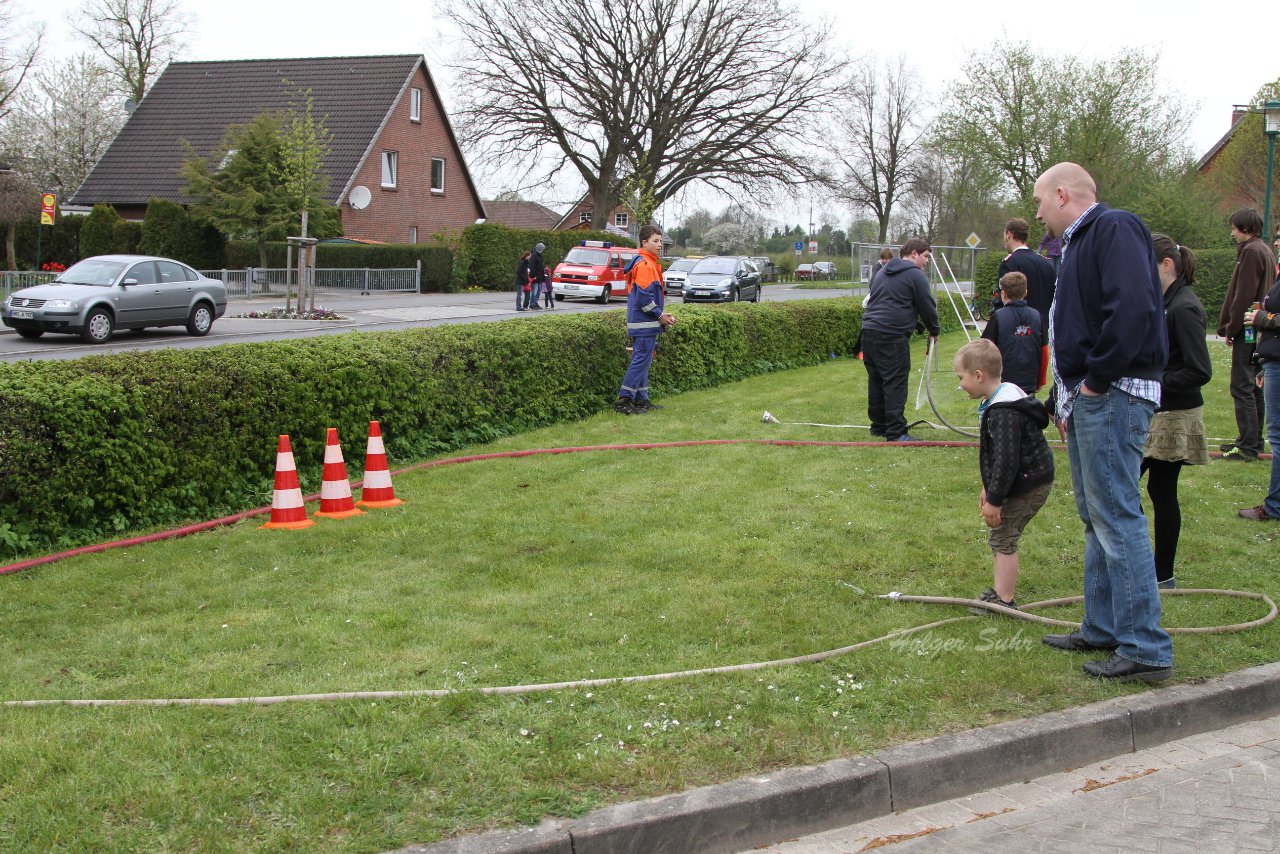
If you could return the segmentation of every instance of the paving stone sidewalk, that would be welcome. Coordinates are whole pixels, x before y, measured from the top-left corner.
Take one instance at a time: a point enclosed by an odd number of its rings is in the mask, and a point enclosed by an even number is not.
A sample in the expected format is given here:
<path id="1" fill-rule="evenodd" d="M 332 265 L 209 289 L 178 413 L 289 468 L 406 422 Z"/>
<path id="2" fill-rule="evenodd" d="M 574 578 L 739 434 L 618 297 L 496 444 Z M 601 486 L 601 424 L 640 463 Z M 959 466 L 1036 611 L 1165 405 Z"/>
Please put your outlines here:
<path id="1" fill-rule="evenodd" d="M 768 847 L 750 849 L 778 854 L 841 854 L 875 850 L 899 853 L 923 851 L 1042 852 L 1183 852 L 1199 854 L 1280 850 L 1280 715 L 1182 739 L 1071 770 L 887 816 Z"/>

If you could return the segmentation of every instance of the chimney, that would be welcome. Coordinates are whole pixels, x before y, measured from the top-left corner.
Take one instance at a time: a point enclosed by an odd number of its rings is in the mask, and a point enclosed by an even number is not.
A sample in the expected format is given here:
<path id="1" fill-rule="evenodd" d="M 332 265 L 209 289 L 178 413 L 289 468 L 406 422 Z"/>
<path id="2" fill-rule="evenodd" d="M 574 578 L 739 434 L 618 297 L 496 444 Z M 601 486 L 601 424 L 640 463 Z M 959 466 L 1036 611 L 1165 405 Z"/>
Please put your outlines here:
<path id="1" fill-rule="evenodd" d="M 1246 108 L 1238 107 L 1233 107 L 1231 127 L 1234 127 L 1247 112 Z"/>

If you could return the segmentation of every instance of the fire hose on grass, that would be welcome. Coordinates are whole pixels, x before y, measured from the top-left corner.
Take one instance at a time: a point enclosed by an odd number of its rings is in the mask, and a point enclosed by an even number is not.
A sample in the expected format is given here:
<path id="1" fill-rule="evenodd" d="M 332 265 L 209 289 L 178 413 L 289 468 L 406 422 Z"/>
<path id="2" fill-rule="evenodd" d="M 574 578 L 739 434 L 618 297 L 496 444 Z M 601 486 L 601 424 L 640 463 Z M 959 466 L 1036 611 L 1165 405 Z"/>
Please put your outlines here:
<path id="1" fill-rule="evenodd" d="M 834 649 L 780 659 L 660 673 L 531 684 L 457 689 L 418 689 L 207 698 L 61 699 L 8 700 L 1 704 L 7 707 L 82 706 L 210 706 L 271 705 L 288 702 L 401 699 L 406 698 L 441 698 L 460 694 L 515 695 L 655 682 L 694 677 L 747 672 L 779 667 L 815 663 L 854 652 L 873 645 L 950 624 L 980 618 L 975 616 L 948 618 L 891 632 L 885 635 Z M 1054 619 L 1027 612 L 1039 609 L 1077 604 L 1083 601 L 1083 596 L 1074 596 L 1029 603 L 1020 610 L 978 600 L 955 597 L 917 596 L 892 592 L 876 598 L 895 601 L 980 608 L 998 614 L 1051 626 L 1078 628 L 1078 623 Z M 1219 634 L 1240 632 L 1260 627 L 1277 619 L 1277 605 L 1264 593 L 1216 589 L 1168 589 L 1159 591 L 1162 596 L 1216 595 L 1262 602 L 1268 607 L 1268 614 L 1250 621 L 1220 626 L 1165 627 L 1170 634 Z"/>

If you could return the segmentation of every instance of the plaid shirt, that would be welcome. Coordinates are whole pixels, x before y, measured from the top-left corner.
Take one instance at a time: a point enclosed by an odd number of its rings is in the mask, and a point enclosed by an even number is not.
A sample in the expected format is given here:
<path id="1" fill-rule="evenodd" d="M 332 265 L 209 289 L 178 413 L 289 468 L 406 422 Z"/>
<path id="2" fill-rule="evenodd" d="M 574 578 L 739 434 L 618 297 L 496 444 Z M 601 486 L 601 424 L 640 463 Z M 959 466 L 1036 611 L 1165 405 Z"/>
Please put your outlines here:
<path id="1" fill-rule="evenodd" d="M 1056 395 L 1056 418 L 1064 422 L 1070 417 L 1076 398 L 1084 384 L 1083 380 L 1073 388 L 1068 389 L 1062 379 L 1057 367 L 1053 337 L 1054 320 L 1057 304 L 1056 291 L 1055 298 L 1050 308 L 1049 339 L 1051 367 L 1054 375 Z M 1121 391 L 1144 400 L 1148 400 L 1158 407 L 1161 399 L 1161 381 L 1131 377 L 1122 377 L 1112 384 Z M 1062 260 L 1065 266 L 1072 236 L 1081 222 L 1099 204 L 1095 202 L 1063 231 Z"/>

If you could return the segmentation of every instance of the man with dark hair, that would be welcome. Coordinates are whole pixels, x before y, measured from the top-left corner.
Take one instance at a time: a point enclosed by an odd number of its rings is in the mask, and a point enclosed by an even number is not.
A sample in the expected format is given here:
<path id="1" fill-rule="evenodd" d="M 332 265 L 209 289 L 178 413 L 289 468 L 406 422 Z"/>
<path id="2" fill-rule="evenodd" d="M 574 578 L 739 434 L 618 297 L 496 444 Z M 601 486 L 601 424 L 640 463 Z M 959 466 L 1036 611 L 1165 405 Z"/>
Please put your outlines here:
<path id="1" fill-rule="evenodd" d="M 1075 502 L 1085 530 L 1084 581 L 1085 614 L 1079 630 L 1044 636 L 1045 645 L 1072 652 L 1113 652 L 1109 659 L 1084 663 L 1088 675 L 1118 681 L 1160 681 L 1172 675 L 1172 646 L 1169 634 L 1159 625 L 1161 609 L 1148 524 L 1142 510 L 1139 482 L 1144 443 L 1159 399 L 1168 349 L 1162 292 L 1150 233 L 1138 216 L 1097 203 L 1095 180 L 1080 165 L 1062 162 L 1048 169 L 1033 185 L 1038 219 L 1064 240 L 1063 261 L 1049 318 L 1056 420 L 1066 434 Z"/>
<path id="2" fill-rule="evenodd" d="M 656 345 L 657 336 L 675 323 L 675 316 L 664 311 L 665 293 L 661 263 L 659 258 L 662 248 L 662 230 L 654 225 L 645 225 L 639 230 L 640 250 L 628 264 L 625 271 L 630 285 L 627 298 L 627 331 L 632 343 L 632 358 L 623 379 L 615 407 L 616 411 L 626 415 L 643 414 L 663 407 L 649 401 L 649 371 Z"/>
<path id="3" fill-rule="evenodd" d="M 1025 219 L 1014 218 L 1008 221 L 1004 234 L 1004 246 L 1009 254 L 1001 262 L 998 273 L 1001 278 L 1009 272 L 1020 272 L 1027 278 L 1027 294 L 1025 298 L 1028 305 L 1040 313 L 1043 327 L 1047 329 L 1049 309 L 1053 301 L 1056 275 L 1053 263 L 1028 247 L 1029 226 Z"/>
<path id="4" fill-rule="evenodd" d="M 1256 461 L 1262 450 L 1262 426 L 1264 418 L 1263 394 L 1255 385 L 1256 371 L 1252 361 L 1256 343 L 1245 338 L 1244 317 L 1256 303 L 1263 301 L 1275 280 L 1275 257 L 1260 235 L 1264 227 L 1261 216 L 1252 207 L 1236 211 L 1229 219 L 1231 235 L 1237 246 L 1238 256 L 1219 318 L 1217 332 L 1232 350 L 1229 386 L 1234 403 L 1238 434 L 1236 441 L 1222 445 L 1223 459 L 1250 462 Z"/>
<path id="5" fill-rule="evenodd" d="M 544 243 L 537 243 L 533 248 L 529 261 L 529 275 L 531 287 L 525 293 L 524 308 L 534 310 L 540 310 L 539 301 L 540 291 L 545 275 L 545 267 L 543 255 L 545 248 Z"/>
<path id="6" fill-rule="evenodd" d="M 912 238 L 904 243 L 897 259 L 891 259 L 873 279 L 863 317 L 861 337 L 864 362 L 868 376 L 868 413 L 872 435 L 898 442 L 919 441 L 908 434 L 905 414 L 908 380 L 911 368 L 910 337 L 922 320 L 928 330 L 932 345 L 940 333 L 937 307 L 924 271 L 932 257 L 929 243 L 921 238 Z"/>

